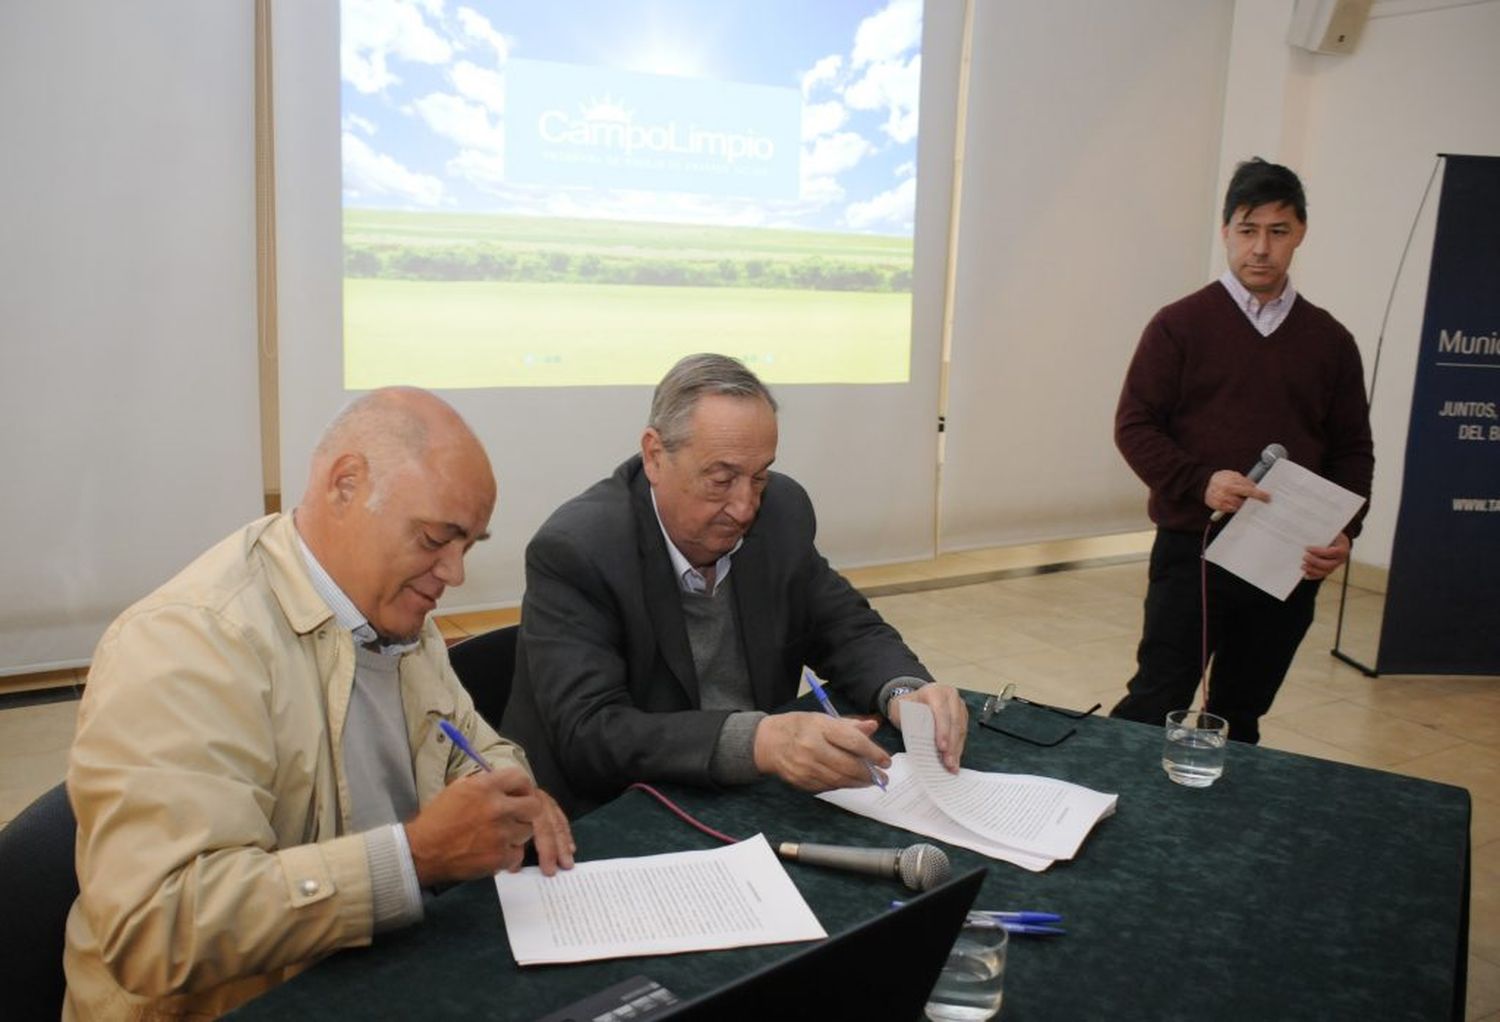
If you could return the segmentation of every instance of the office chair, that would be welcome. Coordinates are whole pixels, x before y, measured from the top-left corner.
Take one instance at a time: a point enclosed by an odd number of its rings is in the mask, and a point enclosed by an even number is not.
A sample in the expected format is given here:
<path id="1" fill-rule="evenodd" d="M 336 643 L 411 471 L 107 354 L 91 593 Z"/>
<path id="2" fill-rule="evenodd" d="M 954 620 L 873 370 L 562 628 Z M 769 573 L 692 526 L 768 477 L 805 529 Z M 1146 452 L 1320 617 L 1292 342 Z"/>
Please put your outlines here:
<path id="1" fill-rule="evenodd" d="M 450 647 L 448 651 L 451 663 L 460 681 L 473 700 L 481 717 L 494 728 L 498 728 L 509 698 L 515 665 L 518 625 L 511 625 L 463 640 Z"/>
<path id="2" fill-rule="evenodd" d="M 0 832 L 0 941 L 0 989 L 3 993 L 5 1017 L 13 1022 L 55 1021 L 60 1017 L 66 986 L 62 962 L 66 918 L 78 893 L 75 863 L 76 822 L 62 782 L 38 797 Z"/>

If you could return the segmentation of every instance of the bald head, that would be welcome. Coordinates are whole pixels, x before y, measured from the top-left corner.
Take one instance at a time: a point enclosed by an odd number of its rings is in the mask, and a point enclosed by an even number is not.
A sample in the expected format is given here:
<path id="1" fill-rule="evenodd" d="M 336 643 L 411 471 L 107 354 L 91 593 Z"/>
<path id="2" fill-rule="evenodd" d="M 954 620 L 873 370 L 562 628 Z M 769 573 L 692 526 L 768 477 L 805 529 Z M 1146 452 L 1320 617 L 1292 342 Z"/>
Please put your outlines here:
<path id="1" fill-rule="evenodd" d="M 378 390 L 354 400 L 330 424 L 314 450 L 306 491 L 295 513 L 297 528 L 320 563 L 376 630 L 389 638 L 412 638 L 447 586 L 462 584 L 464 553 L 485 535 L 497 495 L 493 472 L 479 439 L 451 406 L 428 391 L 405 387 Z"/>
<path id="2" fill-rule="evenodd" d="M 374 391 L 349 403 L 325 430 L 313 453 L 307 490 L 310 494 L 332 464 L 345 455 L 357 454 L 367 461 L 374 484 L 373 500 L 377 505 L 385 496 L 395 476 L 438 455 L 457 453 L 464 448 L 493 485 L 493 477 L 481 445 L 461 416 L 446 402 L 425 390 L 409 387 L 392 387 Z"/>

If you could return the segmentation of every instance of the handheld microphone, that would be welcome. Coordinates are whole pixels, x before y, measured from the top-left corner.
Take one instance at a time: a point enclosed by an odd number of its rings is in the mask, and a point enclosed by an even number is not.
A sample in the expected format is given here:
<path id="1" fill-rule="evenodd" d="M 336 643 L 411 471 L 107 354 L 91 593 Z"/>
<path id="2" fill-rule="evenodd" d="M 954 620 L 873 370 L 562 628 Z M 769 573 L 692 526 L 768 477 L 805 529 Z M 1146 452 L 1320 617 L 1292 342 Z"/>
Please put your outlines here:
<path id="1" fill-rule="evenodd" d="M 1261 454 L 1260 459 L 1245 475 L 1251 483 L 1257 483 L 1269 470 L 1274 462 L 1287 457 L 1287 452 L 1284 446 L 1278 443 L 1273 443 L 1265 447 Z M 1215 510 L 1210 517 L 1210 522 L 1216 522 L 1224 518 L 1225 512 L 1221 510 Z"/>
<path id="2" fill-rule="evenodd" d="M 903 849 L 881 849 L 784 842 L 779 845 L 778 854 L 785 860 L 870 874 L 886 878 L 898 878 L 912 891 L 925 891 L 946 882 L 951 876 L 951 865 L 945 852 L 936 846 L 925 843 L 914 844 Z"/>

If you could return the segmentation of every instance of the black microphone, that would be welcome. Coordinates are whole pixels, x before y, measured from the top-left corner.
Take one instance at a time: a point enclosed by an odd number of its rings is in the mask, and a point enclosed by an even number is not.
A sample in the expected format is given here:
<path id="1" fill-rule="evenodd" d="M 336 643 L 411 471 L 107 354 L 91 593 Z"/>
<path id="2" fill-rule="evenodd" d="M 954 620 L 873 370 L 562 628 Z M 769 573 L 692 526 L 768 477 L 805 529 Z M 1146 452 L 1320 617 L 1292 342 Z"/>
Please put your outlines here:
<path id="1" fill-rule="evenodd" d="M 1269 470 L 1274 462 L 1287 457 L 1287 450 L 1280 443 L 1273 443 L 1265 447 L 1261 454 L 1260 459 L 1245 475 L 1251 483 L 1257 483 Z M 1215 510 L 1210 517 L 1210 522 L 1217 522 L 1224 516 L 1225 512 L 1221 510 Z"/>
<path id="2" fill-rule="evenodd" d="M 931 844 L 920 843 L 901 849 L 881 849 L 784 842 L 779 845 L 778 854 L 785 860 L 870 874 L 886 878 L 898 878 L 912 891 L 925 891 L 946 882 L 951 876 L 950 861 L 943 850 Z"/>

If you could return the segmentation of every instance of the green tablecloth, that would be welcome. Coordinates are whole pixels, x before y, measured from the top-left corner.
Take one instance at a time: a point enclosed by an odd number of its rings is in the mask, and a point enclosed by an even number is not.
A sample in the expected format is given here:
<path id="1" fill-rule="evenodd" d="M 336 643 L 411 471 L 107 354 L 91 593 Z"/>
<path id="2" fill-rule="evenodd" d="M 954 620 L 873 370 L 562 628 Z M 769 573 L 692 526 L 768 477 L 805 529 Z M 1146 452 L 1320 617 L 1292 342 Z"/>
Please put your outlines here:
<path id="1" fill-rule="evenodd" d="M 1054 748 L 1039 748 L 971 724 L 966 767 L 1057 777 L 1120 796 L 1117 811 L 1091 832 L 1076 858 L 1038 874 L 950 847 L 955 870 L 991 866 L 978 907 L 1048 910 L 1064 914 L 1067 937 L 1012 939 L 1002 1020 L 1349 1020 L 1462 1018 L 1467 926 L 1469 796 L 1459 788 L 1232 743 L 1223 779 L 1207 790 L 1171 784 L 1160 767 L 1160 729 L 1095 717 L 1077 722 L 1078 733 Z M 430 901 L 425 922 L 364 949 L 342 952 L 235 1013 L 244 1019 L 449 1017 L 531 1020 L 631 975 L 645 974 L 684 996 L 694 996 L 799 949 L 797 945 L 519 969 L 511 958 L 492 881 L 461 885 Z M 666 792 L 709 825 L 740 837 L 763 831 L 768 838 L 896 848 L 920 840 L 769 781 L 728 793 L 669 787 Z M 642 792 L 630 792 L 575 824 L 580 859 L 603 858 L 710 847 L 714 841 L 681 823 Z M 903 894 L 900 884 L 790 863 L 788 871 L 829 933 L 842 932 Z M 1042 710 L 1014 705 L 1004 713 L 1013 728 L 1040 735 L 1066 723 Z M 899 967 L 899 948 L 871 968 Z M 887 747 L 899 750 L 899 735 L 882 731 Z M 969 694 L 971 713 L 977 720 L 980 696 Z"/>

